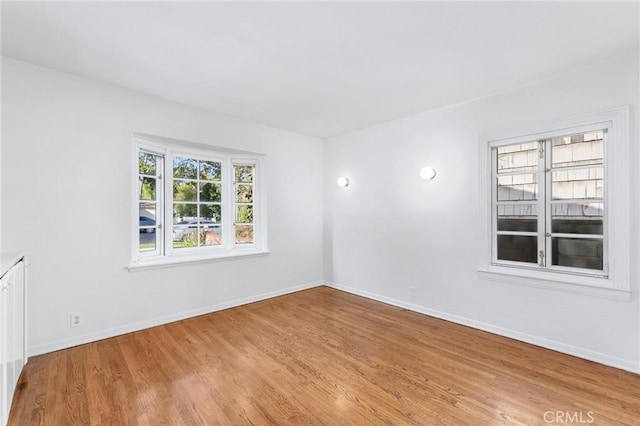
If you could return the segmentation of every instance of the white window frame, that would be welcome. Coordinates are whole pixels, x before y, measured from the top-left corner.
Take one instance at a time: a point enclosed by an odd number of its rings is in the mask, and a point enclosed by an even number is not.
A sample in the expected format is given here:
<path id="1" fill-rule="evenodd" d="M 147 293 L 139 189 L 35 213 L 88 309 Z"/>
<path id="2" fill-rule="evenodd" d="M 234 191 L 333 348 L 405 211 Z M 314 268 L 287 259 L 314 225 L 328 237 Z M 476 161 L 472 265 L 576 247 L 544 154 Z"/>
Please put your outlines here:
<path id="1" fill-rule="evenodd" d="M 156 163 L 156 199 L 154 202 L 156 206 L 156 249 L 143 252 L 139 251 L 137 255 L 140 259 L 157 257 L 163 254 L 164 237 L 163 233 L 158 231 L 158 223 L 163 223 L 164 211 L 163 207 L 165 198 L 165 192 L 161 189 L 164 185 L 159 183 L 164 179 L 165 175 L 164 171 L 165 161 Z M 139 180 L 140 175 L 138 165 L 138 154 L 141 150 L 154 155 L 164 158 L 166 154 L 166 150 L 158 146 L 147 146 L 136 150 L 136 177 L 135 181 L 136 187 L 134 195 L 135 198 L 134 209 L 137 214 L 136 219 L 138 221 L 140 202 L 144 202 L 138 198 L 141 190 L 141 184 Z M 137 222 L 133 221 L 137 233 L 136 246 L 138 248 L 139 231 L 139 227 L 136 227 Z"/>
<path id="2" fill-rule="evenodd" d="M 223 244 L 214 246 L 182 248 L 178 249 L 174 248 L 172 242 L 172 238 L 167 242 L 165 250 L 168 256 L 183 256 L 192 254 L 196 255 L 205 251 L 211 251 L 212 253 L 232 250 L 234 245 L 229 236 L 227 215 L 231 214 L 231 209 L 229 209 L 229 200 L 233 198 L 229 196 L 229 158 L 216 151 L 211 151 L 191 149 L 186 149 L 182 147 L 176 147 L 168 150 L 169 154 L 165 160 L 167 166 L 172 166 L 168 169 L 167 178 L 168 182 L 164 186 L 166 200 L 172 200 L 173 196 L 173 187 L 174 179 L 172 175 L 173 157 L 179 157 L 221 163 L 222 167 L 221 172 L 221 185 L 222 189 L 221 210 L 221 215 L 223 219 L 221 226 L 221 232 Z M 165 203 L 165 218 L 173 219 L 173 201 Z M 164 227 L 171 227 L 167 222 Z M 200 203 L 195 204 L 199 207 Z"/>
<path id="3" fill-rule="evenodd" d="M 134 134 L 134 144 L 133 165 L 134 169 L 132 219 L 132 260 L 128 269 L 133 270 L 184 263 L 210 261 L 228 258 L 262 255 L 269 253 L 266 241 L 266 210 L 264 205 L 263 188 L 262 154 L 243 152 L 226 148 L 214 147 L 167 138 L 138 134 Z M 216 245 L 177 249 L 173 247 L 173 157 L 184 157 L 222 163 L 221 178 L 222 193 L 221 208 L 221 226 L 222 244 Z M 155 251 L 139 251 L 139 212 L 138 155 L 142 150 L 162 157 L 162 165 L 158 168 L 165 171 L 158 181 L 156 190 L 157 198 L 156 220 L 157 246 Z M 234 168 L 237 164 L 254 166 L 253 187 L 254 243 L 236 244 L 235 239 L 235 197 Z"/>
<path id="4" fill-rule="evenodd" d="M 483 133 L 479 138 L 479 207 L 478 270 L 481 278 L 513 284 L 530 286 L 627 301 L 631 298 L 630 273 L 630 223 L 629 116 L 629 107 L 621 107 L 517 128 Z M 605 180 L 604 189 L 606 207 L 604 229 L 606 245 L 605 249 L 606 272 L 557 268 L 528 268 L 520 263 L 499 261 L 494 258 L 495 248 L 493 234 L 494 219 L 493 212 L 493 150 L 495 146 L 549 139 L 558 136 L 588 132 L 594 130 L 605 130 L 604 157 Z"/>
<path id="5" fill-rule="evenodd" d="M 255 176 L 259 167 L 257 163 L 241 158 L 235 157 L 231 159 L 231 177 L 233 178 L 231 184 L 232 191 L 229 191 L 234 195 L 236 192 L 236 185 L 245 183 L 235 182 L 235 166 L 250 166 L 254 167 L 254 178 L 251 184 L 253 188 L 253 199 L 252 204 L 254 213 L 253 218 L 253 223 L 245 225 L 253 225 L 254 236 L 253 243 L 246 243 L 240 244 L 236 243 L 236 247 L 251 248 L 256 247 L 256 241 L 260 241 L 262 230 L 262 226 L 260 226 L 260 216 L 256 216 L 256 212 L 257 206 L 260 206 L 261 196 L 259 189 L 260 184 L 260 180 L 256 179 Z M 231 206 L 234 213 L 239 205 L 247 205 L 241 203 L 239 204 L 234 196 L 232 195 L 229 206 Z M 235 219 L 233 225 L 233 230 L 235 233 Z"/>

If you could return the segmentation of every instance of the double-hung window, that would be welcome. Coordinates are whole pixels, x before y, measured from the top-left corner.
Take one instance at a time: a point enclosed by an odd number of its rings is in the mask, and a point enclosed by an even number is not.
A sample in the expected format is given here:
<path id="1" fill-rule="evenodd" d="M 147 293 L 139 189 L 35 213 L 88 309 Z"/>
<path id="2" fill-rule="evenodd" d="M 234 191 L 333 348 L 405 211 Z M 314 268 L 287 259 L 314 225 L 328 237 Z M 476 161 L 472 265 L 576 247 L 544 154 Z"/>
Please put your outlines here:
<path id="1" fill-rule="evenodd" d="M 622 298 L 629 289 L 629 217 L 627 109 L 613 110 L 482 137 L 481 147 L 484 151 L 480 168 L 484 176 L 480 190 L 482 199 L 479 271 L 518 277 L 519 284 L 527 280 L 535 285 Z M 586 287 L 599 288 L 591 292 Z"/>
<path id="2" fill-rule="evenodd" d="M 251 254 L 266 253 L 264 217 L 261 207 L 260 155 L 219 149 L 196 148 L 146 136 L 135 136 L 136 174 L 134 213 L 135 222 L 134 233 L 133 268 Z"/>

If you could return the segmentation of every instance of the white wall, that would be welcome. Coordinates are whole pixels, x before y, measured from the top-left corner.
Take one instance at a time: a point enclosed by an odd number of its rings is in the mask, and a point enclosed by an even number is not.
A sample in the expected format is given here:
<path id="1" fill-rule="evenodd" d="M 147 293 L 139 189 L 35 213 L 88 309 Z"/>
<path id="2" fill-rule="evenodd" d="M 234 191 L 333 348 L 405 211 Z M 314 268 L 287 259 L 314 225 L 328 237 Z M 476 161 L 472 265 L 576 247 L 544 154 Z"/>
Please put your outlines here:
<path id="1" fill-rule="evenodd" d="M 200 110 L 4 58 L 2 66 L 2 211 L 3 249 L 24 249 L 29 257 L 29 343 L 32 355 L 251 300 L 319 282 L 322 278 L 322 142 L 305 136 L 210 114 Z M 125 270 L 131 259 L 131 163 L 133 131 L 239 149 L 265 153 L 269 246 L 271 253 L 265 256 L 132 272 Z M 82 312 L 84 325 L 71 329 L 69 315 L 73 312 Z"/>
<path id="2" fill-rule="evenodd" d="M 10 60 L 2 63 L 2 248 L 26 250 L 30 257 L 29 334 L 32 355 L 300 288 L 324 279 L 351 291 L 638 372 L 640 322 L 637 265 L 632 272 L 632 301 L 623 302 L 482 280 L 476 274 L 478 133 L 622 105 L 632 105 L 632 162 L 638 165 L 638 57 L 628 57 L 577 73 L 474 102 L 422 114 L 328 140 L 324 146 L 316 139 L 220 116 L 137 93 Z M 125 270 L 130 260 L 131 134 L 137 132 L 266 153 L 270 254 L 262 257 L 178 266 L 135 272 Z M 428 164 L 439 170 L 436 180 L 425 184 L 416 177 L 420 167 Z M 632 167 L 634 179 L 628 190 L 634 201 L 631 217 L 638 218 L 638 172 Z M 638 259 L 638 224 L 628 225 L 633 237 L 631 259 Z M 70 329 L 69 313 L 82 312 L 85 325 Z M 336 187 L 335 177 L 347 175 L 352 183 L 345 191 Z"/>
<path id="3" fill-rule="evenodd" d="M 467 324 L 627 369 L 639 371 L 640 306 L 638 300 L 638 262 L 633 262 L 631 302 L 623 302 L 563 292 L 483 280 L 477 275 L 478 136 L 482 132 L 562 118 L 605 108 L 631 105 L 632 179 L 628 191 L 633 200 L 632 218 L 638 218 L 638 109 L 639 79 L 638 56 L 629 56 L 549 81 L 468 103 L 418 115 L 331 139 L 325 142 L 325 279 L 340 288 Z M 427 164 L 437 168 L 437 179 L 427 183 L 418 178 L 418 170 Z M 635 221 L 627 225 L 632 237 L 632 259 L 638 259 L 638 225 Z M 335 178 L 346 175 L 352 183 L 345 189 L 337 188 Z"/>

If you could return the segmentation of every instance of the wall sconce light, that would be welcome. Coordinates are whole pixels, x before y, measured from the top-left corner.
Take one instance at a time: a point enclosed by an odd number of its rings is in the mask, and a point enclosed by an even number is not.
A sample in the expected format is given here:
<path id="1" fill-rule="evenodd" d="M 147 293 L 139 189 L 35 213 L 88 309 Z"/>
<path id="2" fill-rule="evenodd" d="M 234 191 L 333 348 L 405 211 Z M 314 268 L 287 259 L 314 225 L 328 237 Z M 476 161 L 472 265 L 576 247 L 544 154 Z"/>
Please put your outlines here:
<path id="1" fill-rule="evenodd" d="M 345 177 L 339 177 L 336 182 L 339 187 L 345 187 L 349 186 L 349 179 Z"/>
<path id="2" fill-rule="evenodd" d="M 427 181 L 434 179 L 436 175 L 436 171 L 434 168 L 430 167 L 426 166 L 428 167 L 424 167 L 421 169 L 419 174 L 421 179 Z"/>

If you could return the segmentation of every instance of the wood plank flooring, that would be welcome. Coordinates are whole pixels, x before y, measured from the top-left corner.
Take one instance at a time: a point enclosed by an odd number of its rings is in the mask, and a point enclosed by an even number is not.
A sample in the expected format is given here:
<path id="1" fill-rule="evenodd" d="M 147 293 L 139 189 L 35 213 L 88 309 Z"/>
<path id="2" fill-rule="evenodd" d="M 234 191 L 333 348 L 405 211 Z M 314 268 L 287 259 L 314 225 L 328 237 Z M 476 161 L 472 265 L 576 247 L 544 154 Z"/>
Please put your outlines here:
<path id="1" fill-rule="evenodd" d="M 31 358 L 21 378 L 10 417 L 10 425 L 108 425 L 345 424 L 486 425 L 503 424 L 526 425 L 567 424 L 640 425 L 640 376 L 627 372 L 433 318 L 325 287 L 321 287 Z"/>

